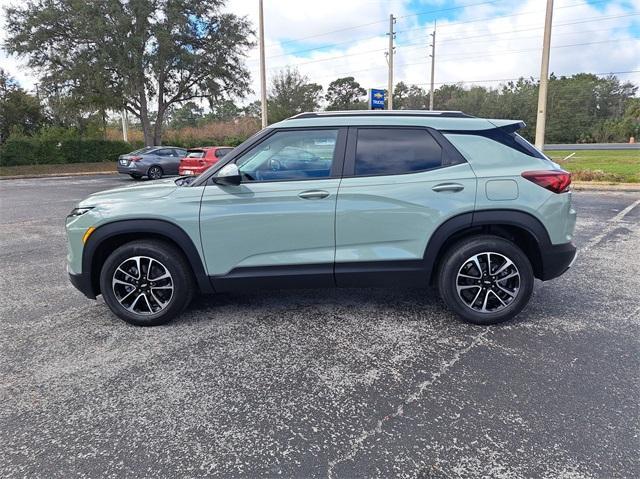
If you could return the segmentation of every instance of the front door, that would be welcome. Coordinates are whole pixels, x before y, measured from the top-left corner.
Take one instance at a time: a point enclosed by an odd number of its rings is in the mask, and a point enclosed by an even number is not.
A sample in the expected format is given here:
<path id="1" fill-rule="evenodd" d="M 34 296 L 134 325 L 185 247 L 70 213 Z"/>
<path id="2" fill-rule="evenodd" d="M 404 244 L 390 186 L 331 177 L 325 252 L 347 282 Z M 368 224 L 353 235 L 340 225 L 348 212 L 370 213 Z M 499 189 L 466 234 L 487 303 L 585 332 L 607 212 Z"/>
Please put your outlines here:
<path id="1" fill-rule="evenodd" d="M 203 194 L 200 215 L 201 236 L 207 269 L 217 291 L 250 285 L 279 287 L 296 286 L 333 286 L 333 265 L 335 257 L 335 208 L 346 139 L 346 129 L 324 129 L 297 129 L 277 130 L 234 160 L 242 175 L 242 183 L 237 186 L 207 185 Z"/>

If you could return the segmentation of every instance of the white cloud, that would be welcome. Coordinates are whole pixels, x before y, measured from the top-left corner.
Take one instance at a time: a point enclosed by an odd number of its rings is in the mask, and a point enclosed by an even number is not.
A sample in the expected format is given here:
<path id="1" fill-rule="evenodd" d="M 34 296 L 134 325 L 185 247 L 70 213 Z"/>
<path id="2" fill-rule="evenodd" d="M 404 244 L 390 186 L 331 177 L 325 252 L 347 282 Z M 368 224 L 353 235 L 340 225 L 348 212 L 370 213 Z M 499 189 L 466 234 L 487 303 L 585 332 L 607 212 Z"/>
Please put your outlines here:
<path id="1" fill-rule="evenodd" d="M 322 2 L 303 0 L 264 0 L 268 75 L 287 65 L 295 66 L 312 81 L 320 83 L 326 88 L 329 82 L 340 76 L 352 75 L 365 87 L 386 87 L 387 69 L 384 51 L 387 47 L 388 14 L 392 12 L 397 16 L 396 31 L 395 81 L 428 85 L 430 72 L 429 37 L 435 15 L 414 15 L 416 2 L 405 0 L 326 0 Z M 516 2 L 505 0 L 489 4 L 471 6 L 439 13 L 436 49 L 436 83 L 539 76 L 545 1 L 527 0 Z M 598 2 L 591 6 L 584 0 L 555 0 L 550 70 L 558 74 L 640 70 L 640 15 L 627 16 L 632 13 L 640 14 L 640 2 L 617 0 Z M 25 68 L 24 63 L 0 52 L 0 66 L 6 69 L 28 88 L 34 84 L 34 75 Z M 227 11 L 248 16 L 257 30 L 258 0 L 229 0 Z M 456 2 L 441 0 L 425 0 L 417 9 L 421 12 L 484 3 L 479 0 L 463 0 Z M 253 99 L 258 96 L 258 47 L 248 52 L 247 65 L 252 74 Z M 619 76 L 640 84 L 640 73 Z M 563 47 L 580 43 L 592 43 L 584 46 Z M 2 6 L 17 0 L 0 0 Z M 325 46 L 322 50 L 302 51 Z M 495 86 L 498 82 L 478 84 Z M 455 19 L 448 21 L 443 19 L 443 15 Z M 0 28 L 0 42 L 4 30 Z"/>

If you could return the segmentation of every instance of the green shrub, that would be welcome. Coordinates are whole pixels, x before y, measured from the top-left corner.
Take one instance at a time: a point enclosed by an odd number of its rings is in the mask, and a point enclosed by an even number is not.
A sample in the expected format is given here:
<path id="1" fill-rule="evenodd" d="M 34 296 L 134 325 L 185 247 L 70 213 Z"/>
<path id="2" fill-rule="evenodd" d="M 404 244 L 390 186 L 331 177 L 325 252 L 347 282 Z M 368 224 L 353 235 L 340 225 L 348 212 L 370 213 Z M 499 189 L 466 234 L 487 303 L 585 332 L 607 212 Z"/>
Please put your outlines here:
<path id="1" fill-rule="evenodd" d="M 126 142 L 94 139 L 64 138 L 59 140 L 47 138 L 16 136 L 9 138 L 0 148 L 0 166 L 8 166 L 46 164 L 89 163 L 107 161 L 115 161 L 119 155 L 135 150 L 139 145 Z"/>

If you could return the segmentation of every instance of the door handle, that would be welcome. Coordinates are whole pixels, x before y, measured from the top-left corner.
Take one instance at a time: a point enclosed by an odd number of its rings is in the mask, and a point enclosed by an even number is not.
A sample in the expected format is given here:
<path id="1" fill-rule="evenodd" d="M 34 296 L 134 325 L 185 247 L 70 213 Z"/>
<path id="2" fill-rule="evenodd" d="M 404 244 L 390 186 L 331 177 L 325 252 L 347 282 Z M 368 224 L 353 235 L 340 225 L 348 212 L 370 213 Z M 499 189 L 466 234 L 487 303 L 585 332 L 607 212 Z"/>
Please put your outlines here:
<path id="1" fill-rule="evenodd" d="M 432 189 L 433 191 L 438 192 L 448 191 L 453 192 L 458 192 L 463 190 L 464 186 L 460 184 L 456 183 L 444 183 L 434 186 Z"/>
<path id="2" fill-rule="evenodd" d="M 322 199 L 328 197 L 330 193 L 326 191 L 322 190 L 309 190 L 307 191 L 301 192 L 298 196 L 303 199 Z"/>

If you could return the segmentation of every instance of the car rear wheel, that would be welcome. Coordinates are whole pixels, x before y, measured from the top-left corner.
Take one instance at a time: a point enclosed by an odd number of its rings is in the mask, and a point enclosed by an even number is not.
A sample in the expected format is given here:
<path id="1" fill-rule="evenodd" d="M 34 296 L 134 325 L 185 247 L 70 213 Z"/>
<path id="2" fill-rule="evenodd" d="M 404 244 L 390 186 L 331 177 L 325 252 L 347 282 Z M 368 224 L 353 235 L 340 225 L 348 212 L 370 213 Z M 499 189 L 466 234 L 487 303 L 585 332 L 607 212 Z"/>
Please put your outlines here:
<path id="1" fill-rule="evenodd" d="M 151 180 L 155 180 L 160 179 L 163 175 L 163 171 L 161 167 L 157 166 L 153 166 L 151 167 L 150 167 L 147 173 L 148 178 Z"/>
<path id="2" fill-rule="evenodd" d="M 473 237 L 460 241 L 448 250 L 441 264 L 438 285 L 441 296 L 450 309 L 467 322 L 483 325 L 500 323 L 516 316 L 527 304 L 533 291 L 534 275 L 529 259 L 515 244 L 501 237 L 487 235 Z"/>
<path id="3" fill-rule="evenodd" d="M 104 300 L 113 313 L 128 323 L 141 326 L 153 326 L 166 323 L 182 312 L 190 302 L 193 292 L 193 281 L 189 264 L 179 250 L 171 245 L 161 241 L 151 240 L 143 240 L 128 243 L 118 248 L 109 255 L 102 268 L 100 276 L 100 287 Z"/>

